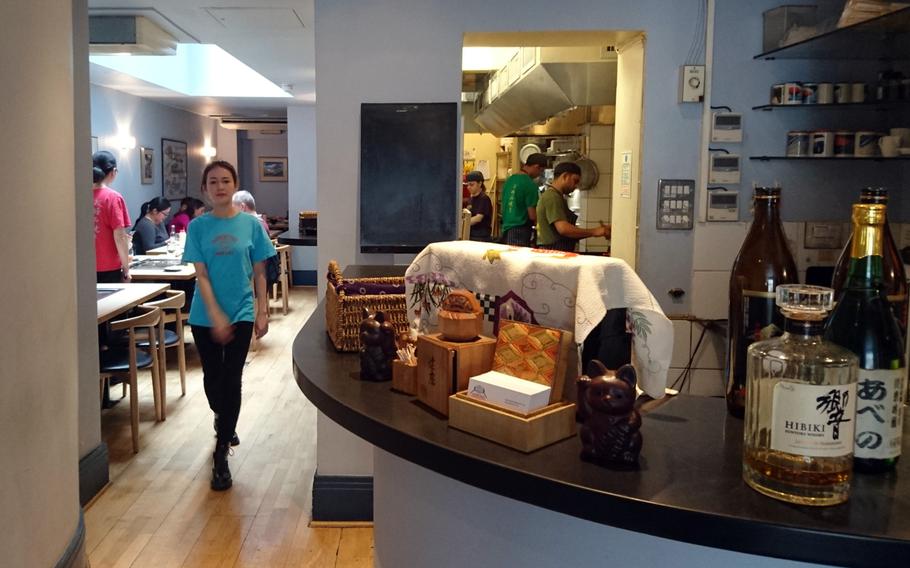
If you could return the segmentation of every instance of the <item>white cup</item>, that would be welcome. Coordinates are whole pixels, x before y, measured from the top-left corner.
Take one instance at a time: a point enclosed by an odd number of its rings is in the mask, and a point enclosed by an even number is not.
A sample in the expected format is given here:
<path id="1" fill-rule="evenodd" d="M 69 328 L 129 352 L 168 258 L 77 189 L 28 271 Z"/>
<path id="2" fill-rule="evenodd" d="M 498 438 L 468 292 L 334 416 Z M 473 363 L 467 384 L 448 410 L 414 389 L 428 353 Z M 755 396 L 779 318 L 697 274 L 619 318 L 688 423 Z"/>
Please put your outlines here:
<path id="1" fill-rule="evenodd" d="M 879 139 L 878 144 L 883 157 L 894 157 L 898 155 L 898 150 L 900 139 L 898 136 L 883 136 Z"/>
<path id="2" fill-rule="evenodd" d="M 817 92 L 817 104 L 832 104 L 834 101 L 834 85 L 831 83 L 826 83 L 818 83 Z"/>
<path id="3" fill-rule="evenodd" d="M 877 155 L 879 134 L 872 131 L 860 131 L 855 134 L 854 153 L 857 156 L 872 156 Z"/>
<path id="4" fill-rule="evenodd" d="M 910 128 L 890 128 L 890 136 L 896 136 L 900 138 L 898 145 L 900 147 L 910 147 Z"/>

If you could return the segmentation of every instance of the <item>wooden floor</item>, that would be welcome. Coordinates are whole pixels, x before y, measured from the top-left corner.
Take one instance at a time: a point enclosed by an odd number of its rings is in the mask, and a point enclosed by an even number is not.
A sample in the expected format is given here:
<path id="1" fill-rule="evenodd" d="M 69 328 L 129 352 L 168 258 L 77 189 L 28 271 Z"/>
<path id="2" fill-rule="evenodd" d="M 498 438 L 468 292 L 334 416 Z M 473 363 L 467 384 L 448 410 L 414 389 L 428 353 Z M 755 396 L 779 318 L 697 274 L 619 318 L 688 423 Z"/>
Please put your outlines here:
<path id="1" fill-rule="evenodd" d="M 149 372 L 140 372 L 140 453 L 132 454 L 127 399 L 101 414 L 102 435 L 109 448 L 111 484 L 85 511 L 86 545 L 92 567 L 242 567 L 367 567 L 373 564 L 373 528 L 309 528 L 312 484 L 316 457 L 315 407 L 301 394 L 293 378 L 291 352 L 294 337 L 315 308 L 315 288 L 295 288 L 291 295 L 291 309 L 287 316 L 273 310 L 269 333 L 250 354 L 244 371 L 242 408 L 237 430 L 241 442 L 229 460 L 234 482 L 232 489 L 220 493 L 209 490 L 214 436 L 211 413 L 203 390 L 201 369 L 194 347 L 188 346 L 187 396 L 181 397 L 175 358 L 169 350 L 167 421 L 155 424 Z M 120 386 L 112 388 L 112 396 L 120 396 Z"/>

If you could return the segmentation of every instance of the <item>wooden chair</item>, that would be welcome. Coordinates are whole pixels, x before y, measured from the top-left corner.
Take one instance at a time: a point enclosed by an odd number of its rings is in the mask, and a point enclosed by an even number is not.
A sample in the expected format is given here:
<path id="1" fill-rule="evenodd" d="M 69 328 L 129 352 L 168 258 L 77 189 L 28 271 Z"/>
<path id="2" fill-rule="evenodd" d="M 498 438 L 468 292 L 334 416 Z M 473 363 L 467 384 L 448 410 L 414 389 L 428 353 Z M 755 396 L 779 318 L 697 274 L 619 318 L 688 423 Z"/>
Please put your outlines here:
<path id="1" fill-rule="evenodd" d="M 161 318 L 161 310 L 156 307 L 140 307 L 136 309 L 138 315 L 110 322 L 111 332 L 126 331 L 127 349 L 109 349 L 101 352 L 101 362 L 100 367 L 102 383 L 113 375 L 127 375 L 129 387 L 132 441 L 134 454 L 138 452 L 139 447 L 138 426 L 139 414 L 137 380 L 138 370 L 150 368 L 152 377 L 153 396 L 156 419 L 161 417 L 161 400 L 159 390 L 160 383 L 159 376 L 158 349 L 152 349 L 147 353 L 139 349 L 137 345 L 141 339 L 137 334 L 137 330 L 142 330 L 143 338 L 151 338 L 153 343 L 157 343 L 157 327 Z"/>
<path id="2" fill-rule="evenodd" d="M 167 359 L 166 354 L 167 348 L 176 347 L 180 374 L 181 390 L 181 397 L 186 395 L 186 364 L 183 308 L 185 304 L 185 292 L 180 290 L 165 290 L 166 298 L 156 301 L 146 302 L 142 307 L 155 307 L 161 309 L 161 317 L 158 324 L 158 340 L 156 344 L 158 349 L 159 373 L 161 404 L 160 420 L 166 420 L 167 383 L 166 374 Z M 151 344 L 146 337 L 137 343 L 140 348 L 149 349 Z M 175 331 L 165 329 L 165 324 L 174 323 Z"/>
<path id="3" fill-rule="evenodd" d="M 272 300 L 276 300 L 280 297 L 282 304 L 282 311 L 283 315 L 287 315 L 288 311 L 288 297 L 290 282 L 291 266 L 290 255 L 291 245 L 276 245 L 276 249 L 279 259 L 279 277 L 278 282 L 272 285 L 271 296 Z"/>

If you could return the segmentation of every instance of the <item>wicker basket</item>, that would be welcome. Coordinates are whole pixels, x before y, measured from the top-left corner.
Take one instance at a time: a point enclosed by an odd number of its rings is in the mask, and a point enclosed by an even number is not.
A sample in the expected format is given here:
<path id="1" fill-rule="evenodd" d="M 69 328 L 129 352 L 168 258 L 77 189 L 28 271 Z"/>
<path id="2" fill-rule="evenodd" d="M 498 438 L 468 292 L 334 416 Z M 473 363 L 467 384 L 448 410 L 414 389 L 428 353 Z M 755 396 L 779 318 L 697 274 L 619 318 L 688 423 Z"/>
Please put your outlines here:
<path id="1" fill-rule="evenodd" d="M 335 260 L 329 262 L 328 284 L 326 290 L 326 329 L 337 351 L 352 352 L 360 351 L 359 327 L 362 321 L 364 308 L 374 311 L 382 311 L 387 319 L 395 328 L 397 334 L 408 331 L 408 321 L 405 294 L 381 294 L 347 295 L 342 291 L 336 291 L 336 285 L 340 285 L 344 282 L 371 284 L 404 284 L 404 277 L 383 277 L 350 279 L 344 280 L 337 263 Z"/>

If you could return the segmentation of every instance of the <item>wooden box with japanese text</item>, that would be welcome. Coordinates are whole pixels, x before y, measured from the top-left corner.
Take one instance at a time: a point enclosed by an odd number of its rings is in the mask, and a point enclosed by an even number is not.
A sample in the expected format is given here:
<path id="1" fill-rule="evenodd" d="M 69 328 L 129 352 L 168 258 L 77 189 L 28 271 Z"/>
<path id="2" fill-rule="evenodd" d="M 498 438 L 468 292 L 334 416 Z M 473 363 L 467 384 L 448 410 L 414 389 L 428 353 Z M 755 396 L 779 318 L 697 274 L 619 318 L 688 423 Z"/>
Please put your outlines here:
<path id="1" fill-rule="evenodd" d="M 448 417 L 449 406 L 448 399 L 450 395 L 467 388 L 470 377 L 484 373 L 491 370 L 496 343 L 495 339 L 483 336 L 473 341 L 465 342 L 453 342 L 442 340 L 439 334 L 431 334 L 418 337 L 417 398 L 426 405 Z"/>

